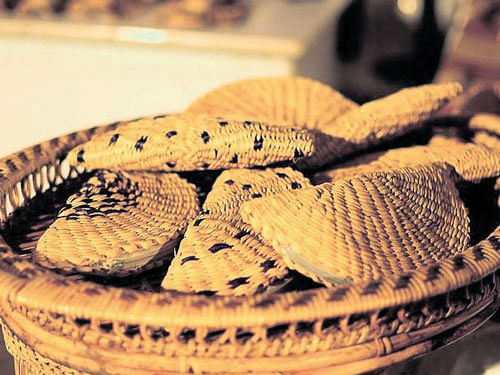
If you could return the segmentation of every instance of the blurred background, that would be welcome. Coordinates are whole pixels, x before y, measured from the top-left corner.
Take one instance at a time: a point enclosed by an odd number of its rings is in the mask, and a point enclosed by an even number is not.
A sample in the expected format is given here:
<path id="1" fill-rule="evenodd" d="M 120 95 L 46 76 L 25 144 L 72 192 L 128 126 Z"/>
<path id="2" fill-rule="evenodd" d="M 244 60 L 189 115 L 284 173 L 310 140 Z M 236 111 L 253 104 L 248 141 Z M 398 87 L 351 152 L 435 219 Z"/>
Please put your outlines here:
<path id="1" fill-rule="evenodd" d="M 0 157 L 46 139 L 79 129 L 140 116 L 182 111 L 196 98 L 210 89 L 235 80 L 262 76 L 303 75 L 331 85 L 353 100 L 362 103 L 405 87 L 435 81 L 460 80 L 469 87 L 500 79 L 500 1 L 442 0 L 0 0 Z M 500 324 L 491 322 L 470 337 L 430 356 L 388 369 L 387 374 L 500 374 L 500 354 L 496 348 L 500 338 Z M 5 352 L 0 352 L 0 375 L 13 373 L 11 360 Z"/>

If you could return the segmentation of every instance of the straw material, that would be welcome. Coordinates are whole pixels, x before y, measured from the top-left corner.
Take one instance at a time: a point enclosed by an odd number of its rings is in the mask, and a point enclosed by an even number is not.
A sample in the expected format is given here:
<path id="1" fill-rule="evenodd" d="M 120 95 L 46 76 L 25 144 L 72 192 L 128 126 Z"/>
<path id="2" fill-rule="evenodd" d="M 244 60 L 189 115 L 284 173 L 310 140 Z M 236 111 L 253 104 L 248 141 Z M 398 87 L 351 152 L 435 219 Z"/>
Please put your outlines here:
<path id="1" fill-rule="evenodd" d="M 152 118 L 145 118 L 120 124 L 117 129 L 93 138 L 89 142 L 77 147 L 68 154 L 68 160 L 71 165 L 82 166 L 88 169 L 136 170 L 157 170 L 182 171 L 245 167 L 271 164 L 276 162 L 296 160 L 314 153 L 314 137 L 305 131 L 269 125 L 258 122 L 230 120 L 185 114 L 181 115 L 159 116 Z"/>
<path id="2" fill-rule="evenodd" d="M 289 267 L 328 285 L 350 282 L 364 282 L 403 273 L 463 251 L 469 244 L 469 221 L 466 209 L 460 199 L 452 177 L 453 170 L 443 164 L 435 164 L 430 166 L 400 169 L 395 171 L 366 174 L 301 191 L 284 194 L 243 204 L 241 211 L 243 219 L 281 254 Z"/>
<path id="3" fill-rule="evenodd" d="M 471 118 L 469 122 L 469 128 L 476 131 L 484 131 L 500 136 L 500 115 L 496 115 L 491 113 L 478 113 Z"/>
<path id="4" fill-rule="evenodd" d="M 196 114 L 206 114 L 216 116 L 222 115 L 237 118 L 248 118 L 277 124 L 288 125 L 292 127 L 314 129 L 326 131 L 331 127 L 339 116 L 358 107 L 358 105 L 323 83 L 302 77 L 271 77 L 265 78 L 243 80 L 227 84 L 209 92 L 192 103 L 186 112 Z"/>
<path id="5" fill-rule="evenodd" d="M 69 198 L 66 205 L 61 209 L 56 220 L 39 240 L 34 256 L 45 267 L 109 275 L 124 275 L 157 266 L 173 251 L 190 220 L 196 216 L 199 208 L 195 188 L 175 174 L 163 173 L 113 173 L 104 171 L 91 178 L 79 192 Z"/>
<path id="6" fill-rule="evenodd" d="M 262 293 L 272 286 L 281 285 L 288 272 L 280 257 L 268 243 L 262 240 L 260 236 L 240 219 L 239 208 L 243 202 L 261 197 L 279 194 L 285 191 L 311 187 L 310 183 L 301 173 L 288 168 L 277 168 L 264 170 L 231 170 L 223 172 L 216 181 L 204 204 L 202 214 L 189 226 L 185 236 L 162 284 L 162 288 L 207 294 L 234 295 L 244 295 Z"/>
<path id="7" fill-rule="evenodd" d="M 488 147 L 488 148 L 500 151 L 500 137 L 486 132 L 482 131 L 478 132 L 474 135 L 472 140 L 474 143 Z"/>
<path id="8" fill-rule="evenodd" d="M 483 179 L 500 175 L 500 150 L 492 150 L 484 146 L 470 143 L 461 143 L 453 139 L 446 141 L 441 138 L 439 142 L 426 146 L 416 146 L 404 148 L 391 149 L 387 151 L 364 155 L 344 164 L 340 165 L 333 169 L 316 174 L 313 179 L 315 184 L 326 182 L 330 182 L 364 173 L 391 170 L 397 168 L 415 166 L 421 164 L 429 165 L 436 162 L 445 162 L 453 166 L 462 179 L 475 182 Z"/>
<path id="9" fill-rule="evenodd" d="M 365 104 L 337 118 L 335 122 L 326 132 L 330 138 L 325 138 L 323 147 L 318 147 L 318 152 L 310 158 L 305 159 L 299 162 L 300 168 L 316 167 L 342 158 L 356 151 L 362 150 L 399 136 L 417 128 L 434 113 L 450 100 L 461 93 L 463 87 L 458 83 L 424 85 L 412 88 L 405 89 L 383 98 Z"/>

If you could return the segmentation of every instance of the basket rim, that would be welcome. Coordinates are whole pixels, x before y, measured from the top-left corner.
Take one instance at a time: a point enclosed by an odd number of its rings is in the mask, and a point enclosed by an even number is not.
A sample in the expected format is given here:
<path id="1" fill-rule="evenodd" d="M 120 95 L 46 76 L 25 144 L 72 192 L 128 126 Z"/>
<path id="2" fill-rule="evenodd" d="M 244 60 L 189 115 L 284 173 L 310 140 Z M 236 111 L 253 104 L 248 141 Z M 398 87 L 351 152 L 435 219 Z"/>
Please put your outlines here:
<path id="1" fill-rule="evenodd" d="M 28 308 L 45 308 L 52 312 L 84 317 L 95 317 L 105 320 L 117 320 L 134 323 L 192 326 L 240 325 L 255 326 L 294 321 L 304 321 L 374 311 L 424 300 L 434 296 L 448 293 L 471 284 L 500 269 L 500 225 L 488 237 L 462 253 L 407 273 L 365 284 L 347 285 L 331 289 L 318 289 L 268 296 L 232 297 L 194 295 L 170 291 L 155 292 L 139 291 L 99 285 L 91 282 L 75 282 L 65 277 L 44 269 L 14 253 L 7 243 L 0 237 L 0 300 Z M 44 166 L 61 161 L 69 150 L 89 139 L 92 135 L 116 128 L 116 123 L 69 134 L 29 147 L 0 159 L 0 206 L 5 206 L 8 194 L 12 194 L 18 184 Z M 0 212 L 2 223 L 6 221 L 6 215 Z"/>

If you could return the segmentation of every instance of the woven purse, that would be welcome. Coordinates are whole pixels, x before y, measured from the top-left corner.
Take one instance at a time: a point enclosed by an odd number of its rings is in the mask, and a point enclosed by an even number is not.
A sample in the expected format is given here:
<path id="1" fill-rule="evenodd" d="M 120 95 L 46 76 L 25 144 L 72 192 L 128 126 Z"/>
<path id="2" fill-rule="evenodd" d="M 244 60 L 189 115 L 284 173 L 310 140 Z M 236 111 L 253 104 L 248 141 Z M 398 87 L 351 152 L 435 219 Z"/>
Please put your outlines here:
<path id="1" fill-rule="evenodd" d="M 473 246 L 463 249 L 463 233 L 448 256 L 431 256 L 432 260 L 416 268 L 405 267 L 390 274 L 358 282 L 301 290 L 292 283 L 273 285 L 273 277 L 282 280 L 287 277 L 272 248 L 251 247 L 258 241 L 268 244 L 283 234 L 283 226 L 278 222 L 271 233 L 254 233 L 240 222 L 239 216 L 227 217 L 217 212 L 225 201 L 231 209 L 243 202 L 227 198 L 243 184 L 255 183 L 257 189 L 247 194 L 266 194 L 259 181 L 270 179 L 276 192 L 286 191 L 292 197 L 316 194 L 337 194 L 347 182 L 315 190 L 306 190 L 308 182 L 300 172 L 284 168 L 260 170 L 258 178 L 236 170 L 222 173 L 203 204 L 204 210 L 187 226 L 186 239 L 212 250 L 211 267 L 216 268 L 224 248 L 216 243 L 219 233 L 228 232 L 242 240 L 237 251 L 255 250 L 255 257 L 274 273 L 270 278 L 248 282 L 248 290 L 256 291 L 260 282 L 273 287 L 251 295 L 234 295 L 199 293 L 203 285 L 182 291 L 160 289 L 160 284 L 171 285 L 171 279 L 163 279 L 167 267 L 143 268 L 140 276 L 106 277 L 86 272 L 77 273 L 72 269 L 48 269 L 33 261 L 32 252 L 61 209 L 74 211 L 65 207 L 67 198 L 80 190 L 90 174 L 77 166 L 67 167 L 65 160 L 69 151 L 79 147 L 91 138 L 117 131 L 120 125 L 114 124 L 71 134 L 27 148 L 0 160 L 0 307 L 4 337 L 8 351 L 14 355 L 17 375 L 76 375 L 273 374 L 355 374 L 369 372 L 427 353 L 456 341 L 488 320 L 499 308 L 500 264 L 500 227 L 492 228 Z M 199 277 L 211 278 L 211 274 L 200 275 L 192 260 L 199 257 L 200 252 L 182 244 L 171 266 L 181 274 L 183 261 Z M 401 175 L 374 174 L 377 181 L 400 179 L 405 188 L 417 168 Z M 249 216 L 262 225 L 258 211 L 251 210 L 256 201 L 243 203 L 243 220 Z M 191 182 L 202 180 L 213 172 L 203 172 L 202 176 L 188 173 L 181 175 Z M 432 184 L 441 178 L 432 167 L 423 166 Z M 474 166 L 460 164 L 465 175 L 476 177 Z M 365 178 L 354 177 L 353 186 L 370 186 Z M 493 192 L 482 200 L 497 209 Z M 289 198 L 281 206 L 294 205 L 298 198 Z M 307 214 L 299 210 L 290 223 Z M 221 272 L 235 272 L 225 262 Z M 462 210 L 454 194 L 449 201 Z M 278 202 L 269 200 L 269 207 L 276 209 Z M 449 181 L 460 178 L 460 174 L 453 174 Z M 326 170 L 327 178 L 337 178 Z M 196 232 L 196 224 L 205 230 Z M 151 219 L 138 216 L 141 222 Z M 265 263 L 269 257 L 276 263 Z M 294 237 L 289 242 L 295 247 Z"/>

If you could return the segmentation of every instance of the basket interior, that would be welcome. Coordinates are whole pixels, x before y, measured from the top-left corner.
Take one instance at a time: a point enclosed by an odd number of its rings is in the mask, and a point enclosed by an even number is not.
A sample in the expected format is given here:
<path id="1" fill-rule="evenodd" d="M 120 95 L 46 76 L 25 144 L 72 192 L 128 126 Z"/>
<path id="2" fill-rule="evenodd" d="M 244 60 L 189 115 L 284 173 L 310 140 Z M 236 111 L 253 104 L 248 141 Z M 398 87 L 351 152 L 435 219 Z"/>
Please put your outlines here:
<path id="1" fill-rule="evenodd" d="M 31 261 L 31 253 L 36 248 L 37 242 L 46 229 L 52 224 L 56 217 L 58 212 L 65 203 L 68 197 L 78 191 L 83 183 L 93 174 L 85 172 L 60 181 L 37 195 L 10 214 L 6 223 L 0 234 L 11 247 L 14 252 Z M 474 245 L 488 236 L 500 223 L 500 210 L 498 210 L 498 193 L 495 187 L 496 179 L 492 178 L 484 180 L 480 184 L 470 183 L 462 183 L 458 186 L 461 197 L 469 212 L 471 236 L 471 245 Z M 73 273 L 64 273 L 65 276 L 76 282 L 81 281 L 88 281 L 103 285 L 144 291 L 161 292 L 160 284 L 169 267 L 171 259 L 167 259 L 163 265 L 154 269 L 136 275 L 124 277 L 106 277 L 87 274 Z M 181 173 L 182 177 L 196 185 L 199 200 L 202 204 L 205 197 L 221 171 L 195 172 Z M 277 291 L 281 293 L 319 288 L 323 286 L 294 271 L 290 271 L 291 281 Z M 410 138 L 401 140 L 397 146 L 413 143 Z M 427 137 L 420 135 L 419 143 Z M 61 273 L 53 270 L 52 272 Z"/>

